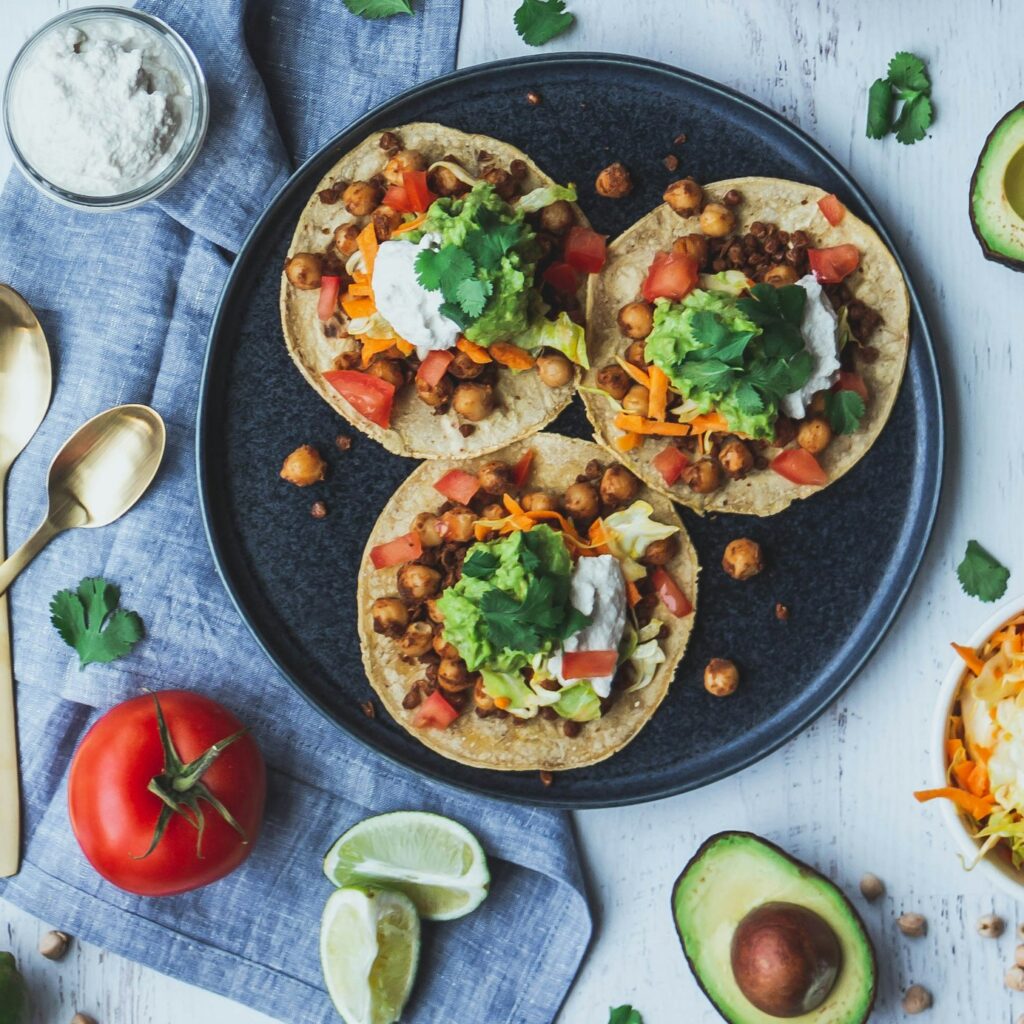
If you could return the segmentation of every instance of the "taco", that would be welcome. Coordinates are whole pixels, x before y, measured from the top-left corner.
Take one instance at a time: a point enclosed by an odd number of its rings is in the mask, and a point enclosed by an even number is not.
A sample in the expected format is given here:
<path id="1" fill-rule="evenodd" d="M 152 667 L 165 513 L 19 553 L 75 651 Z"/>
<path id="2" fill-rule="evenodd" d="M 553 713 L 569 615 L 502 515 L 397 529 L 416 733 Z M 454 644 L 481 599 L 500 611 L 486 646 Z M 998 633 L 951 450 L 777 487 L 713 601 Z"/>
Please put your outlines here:
<path id="1" fill-rule="evenodd" d="M 690 178 L 668 186 L 665 202 L 626 231 L 609 248 L 606 268 L 588 290 L 588 329 L 593 370 L 586 375 L 581 393 L 598 439 L 652 488 L 696 510 L 770 515 L 836 481 L 864 456 L 889 418 L 906 365 L 909 330 L 909 297 L 899 266 L 875 231 L 819 188 L 778 179 L 750 177 L 722 181 L 703 188 Z"/>
<path id="2" fill-rule="evenodd" d="M 543 428 L 571 401 L 581 369 L 589 365 L 581 313 L 587 275 L 604 264 L 605 239 L 591 230 L 576 203 L 575 187 L 558 185 L 517 148 L 487 136 L 466 134 L 438 124 L 415 123 L 369 136 L 328 171 L 302 213 L 283 272 L 280 301 L 283 330 L 290 355 L 309 383 L 340 415 L 395 453 L 420 458 L 466 457 L 489 452 Z"/>
<path id="3" fill-rule="evenodd" d="M 544 433 L 472 462 L 422 463 L 386 505 L 367 543 L 358 584 L 359 628 L 366 674 L 390 715 L 424 744 L 448 758 L 477 767 L 504 770 L 560 770 L 592 764 L 610 756 L 633 739 L 663 701 L 685 649 L 694 621 L 698 567 L 695 551 L 670 501 L 651 492 L 592 442 Z"/>

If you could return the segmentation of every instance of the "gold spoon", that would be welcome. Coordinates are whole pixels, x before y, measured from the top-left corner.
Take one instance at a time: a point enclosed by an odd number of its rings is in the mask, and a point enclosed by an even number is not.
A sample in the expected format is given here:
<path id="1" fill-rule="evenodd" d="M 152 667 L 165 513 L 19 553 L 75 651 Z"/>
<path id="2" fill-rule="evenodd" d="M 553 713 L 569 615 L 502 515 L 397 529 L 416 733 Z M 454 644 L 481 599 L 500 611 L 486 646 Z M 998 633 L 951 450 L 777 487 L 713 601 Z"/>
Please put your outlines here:
<path id="1" fill-rule="evenodd" d="M 21 296 L 7 285 L 0 284 L 0 562 L 5 558 L 4 533 L 4 490 L 9 469 L 39 427 L 49 406 L 52 388 L 52 375 L 49 349 L 42 329 L 33 311 Z M 0 877 L 9 877 L 18 871 L 20 852 L 20 806 L 13 668 L 7 600 L 6 595 L 0 595 Z"/>

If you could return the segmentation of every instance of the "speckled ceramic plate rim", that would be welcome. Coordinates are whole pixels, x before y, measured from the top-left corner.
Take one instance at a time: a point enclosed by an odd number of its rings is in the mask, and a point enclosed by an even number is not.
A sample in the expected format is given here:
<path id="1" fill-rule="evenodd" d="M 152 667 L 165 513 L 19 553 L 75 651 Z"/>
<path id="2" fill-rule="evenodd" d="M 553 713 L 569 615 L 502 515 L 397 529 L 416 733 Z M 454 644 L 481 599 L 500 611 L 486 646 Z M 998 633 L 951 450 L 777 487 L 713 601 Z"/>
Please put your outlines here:
<path id="1" fill-rule="evenodd" d="M 323 716 L 377 754 L 440 783 L 512 802 L 570 809 L 622 806 L 653 801 L 696 789 L 736 773 L 767 757 L 812 724 L 851 684 L 890 629 L 911 588 L 932 535 L 942 489 L 945 442 L 943 399 L 932 338 L 920 299 L 902 257 L 868 197 L 843 166 L 807 134 L 764 105 L 729 88 L 670 65 L 627 55 L 582 52 L 513 58 L 463 69 L 411 88 L 367 113 L 307 159 L 292 175 L 253 226 L 234 261 L 215 310 L 204 360 L 197 415 L 196 470 L 204 528 L 217 571 L 238 613 L 272 664 L 291 686 Z M 336 156 L 355 145 L 369 129 L 414 97 L 421 98 L 465 82 L 523 68 L 576 67 L 592 72 L 595 64 L 663 76 L 694 89 L 706 91 L 768 120 L 830 168 L 862 206 L 865 220 L 873 226 L 894 255 L 907 282 L 912 311 L 911 358 L 920 360 L 927 407 L 918 411 L 918 417 L 928 420 L 931 464 L 911 498 L 906 521 L 913 539 L 886 570 L 880 590 L 889 596 L 888 604 L 870 619 L 861 621 L 845 647 L 856 646 L 860 654 L 849 655 L 833 672 L 838 684 L 782 729 L 772 741 L 740 757 L 728 768 L 712 771 L 698 781 L 663 786 L 632 796 L 561 800 L 554 786 L 533 797 L 513 796 L 491 790 L 482 772 L 480 784 L 449 780 L 441 772 L 385 751 L 369 735 L 347 729 L 284 665 L 275 652 L 273 642 L 259 628 L 247 610 L 244 596 L 229 575 L 222 545 L 213 530 L 206 450 L 211 371 L 218 337 L 224 329 L 228 302 L 265 227 L 274 221 L 279 207 L 299 194 L 303 203 L 310 188 L 311 169 L 325 160 L 328 152 Z M 863 645 L 851 644 L 856 637 L 871 638 Z"/>

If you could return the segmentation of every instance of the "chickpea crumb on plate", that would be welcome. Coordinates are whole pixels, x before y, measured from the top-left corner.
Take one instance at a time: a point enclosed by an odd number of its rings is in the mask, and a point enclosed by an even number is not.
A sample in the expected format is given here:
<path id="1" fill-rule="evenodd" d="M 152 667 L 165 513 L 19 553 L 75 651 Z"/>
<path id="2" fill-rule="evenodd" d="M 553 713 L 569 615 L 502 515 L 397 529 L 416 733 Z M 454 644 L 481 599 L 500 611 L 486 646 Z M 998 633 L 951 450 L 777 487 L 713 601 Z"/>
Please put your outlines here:
<path id="1" fill-rule="evenodd" d="M 598 195 L 606 198 L 617 199 L 628 196 L 633 188 L 632 177 L 627 167 L 620 162 L 616 161 L 604 168 L 597 176 L 595 183 L 595 189 Z"/>

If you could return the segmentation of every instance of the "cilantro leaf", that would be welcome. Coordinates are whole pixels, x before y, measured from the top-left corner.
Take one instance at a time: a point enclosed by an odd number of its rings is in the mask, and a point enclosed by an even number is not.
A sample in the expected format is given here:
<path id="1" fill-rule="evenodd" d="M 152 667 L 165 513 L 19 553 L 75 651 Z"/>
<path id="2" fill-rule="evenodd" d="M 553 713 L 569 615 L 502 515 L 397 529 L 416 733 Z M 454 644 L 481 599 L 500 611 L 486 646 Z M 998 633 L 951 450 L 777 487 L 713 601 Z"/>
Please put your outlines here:
<path id="1" fill-rule="evenodd" d="M 709 359 L 707 360 L 687 360 L 685 367 L 687 379 L 695 391 L 722 392 L 731 384 L 735 377 L 737 370 L 720 360 Z"/>
<path id="2" fill-rule="evenodd" d="M 463 563 L 462 574 L 470 577 L 484 579 L 490 578 L 496 570 L 499 564 L 499 560 L 497 556 L 486 550 L 481 548 L 474 551 Z"/>
<path id="3" fill-rule="evenodd" d="M 744 415 L 754 416 L 764 411 L 764 402 L 754 385 L 746 380 L 738 385 L 733 394 L 738 407 Z"/>
<path id="4" fill-rule="evenodd" d="M 376 19 L 389 17 L 398 14 L 413 15 L 413 10 L 411 0 L 342 0 L 351 13 L 369 19 Z"/>
<path id="5" fill-rule="evenodd" d="M 517 222 L 505 223 L 497 213 L 482 206 L 475 215 L 479 228 L 468 231 L 463 246 L 470 254 L 478 266 L 489 270 L 498 269 L 503 256 L 513 249 L 522 238 L 522 226 Z"/>
<path id="6" fill-rule="evenodd" d="M 464 312 L 471 318 L 476 318 L 480 316 L 492 291 L 491 281 L 474 278 L 469 278 L 460 282 L 455 292 L 456 300 Z"/>
<path id="7" fill-rule="evenodd" d="M 887 78 L 879 78 L 871 85 L 868 95 L 868 106 L 866 136 L 870 139 L 881 139 L 892 130 L 892 113 L 893 99 L 891 86 Z"/>
<path id="8" fill-rule="evenodd" d="M 856 391 L 848 390 L 827 393 L 825 397 L 825 412 L 834 433 L 839 434 L 850 434 L 856 431 L 865 413 L 865 404 L 863 399 Z"/>
<path id="9" fill-rule="evenodd" d="M 50 603 L 51 621 L 64 641 L 78 652 L 81 669 L 92 663 L 108 663 L 127 654 L 142 637 L 144 632 L 142 620 L 136 613 L 119 608 L 120 592 L 118 587 L 101 578 L 85 578 L 80 582 L 77 591 L 63 590 L 54 595 Z"/>
<path id="10" fill-rule="evenodd" d="M 895 129 L 897 141 L 902 144 L 909 145 L 921 140 L 925 137 L 933 119 L 933 108 L 930 100 L 927 95 L 919 94 L 909 101 L 904 103 L 900 113 L 895 123 Z"/>
<path id="11" fill-rule="evenodd" d="M 444 316 L 451 320 L 463 331 L 470 325 L 471 319 L 456 302 L 452 302 L 446 301 L 441 304 L 438 311 Z"/>
<path id="12" fill-rule="evenodd" d="M 974 540 L 968 540 L 965 555 L 957 569 L 957 576 L 965 593 L 986 602 L 992 602 L 1002 597 L 1005 592 L 1010 572 Z"/>
<path id="13" fill-rule="evenodd" d="M 455 303 L 459 285 L 475 273 L 475 265 L 471 256 L 461 248 L 451 245 L 446 245 L 437 250 L 425 249 L 418 254 L 415 263 L 415 268 L 418 280 L 427 291 L 440 291 L 447 301 Z"/>
<path id="14" fill-rule="evenodd" d="M 610 1015 L 608 1024 L 643 1024 L 642 1018 L 639 1012 L 630 1005 L 626 1004 L 618 1007 L 610 1009 Z"/>
<path id="15" fill-rule="evenodd" d="M 565 11 L 565 0 L 524 0 L 514 14 L 514 22 L 518 33 L 527 45 L 540 46 L 567 30 L 574 23 L 575 17 L 570 13 Z"/>
<path id="16" fill-rule="evenodd" d="M 924 92 L 930 89 L 931 84 L 923 61 L 915 55 L 902 50 L 891 59 L 888 70 L 888 82 L 907 99 L 907 94 L 915 94 Z"/>
<path id="17" fill-rule="evenodd" d="M 692 320 L 693 337 L 701 344 L 703 350 L 702 357 L 710 359 L 717 359 L 728 364 L 740 361 L 749 343 L 755 336 L 755 332 L 743 331 L 734 331 L 727 327 L 716 314 L 710 311 L 699 311 L 694 314 Z"/>

